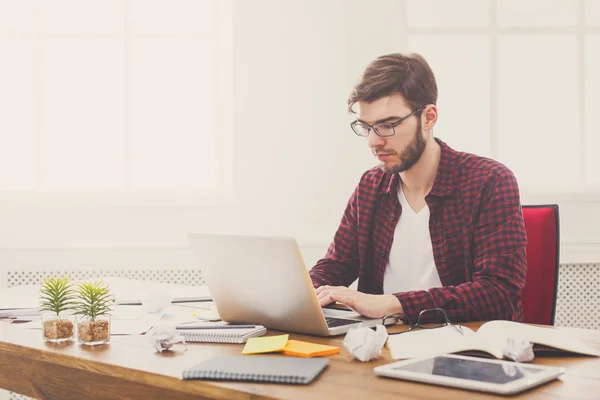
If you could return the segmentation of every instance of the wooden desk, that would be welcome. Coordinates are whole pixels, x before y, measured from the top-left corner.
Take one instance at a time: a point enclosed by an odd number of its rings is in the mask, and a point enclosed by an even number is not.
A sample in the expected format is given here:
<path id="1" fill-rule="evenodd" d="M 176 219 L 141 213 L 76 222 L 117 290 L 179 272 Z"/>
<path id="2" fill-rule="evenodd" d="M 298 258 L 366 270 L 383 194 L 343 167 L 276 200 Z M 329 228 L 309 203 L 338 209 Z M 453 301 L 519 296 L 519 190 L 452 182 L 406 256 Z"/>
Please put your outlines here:
<path id="1" fill-rule="evenodd" d="M 393 399 L 403 398 L 430 399 L 434 398 L 461 399 L 499 398 L 489 395 L 377 377 L 371 372 L 375 366 L 391 362 L 389 352 L 385 348 L 381 359 L 367 363 L 356 361 L 342 345 L 343 337 L 323 338 L 291 334 L 291 338 L 341 346 L 341 353 L 330 358 L 330 365 L 318 379 L 309 386 L 275 384 L 231 383 L 204 381 L 181 381 L 178 377 L 181 370 L 216 355 L 241 355 L 242 345 L 210 344 L 191 344 L 183 355 L 169 352 L 155 353 L 146 336 L 132 336 L 114 337 L 110 345 L 90 348 L 72 343 L 64 345 L 45 344 L 41 338 L 41 332 L 0 323 L 0 387 L 35 398 L 52 399 L 195 399 L 204 397 L 218 399 L 281 398 L 338 399 Z M 535 364 L 566 366 L 568 372 L 559 380 L 524 393 L 519 398 L 599 399 L 600 395 L 600 358 L 571 356 L 554 358 L 536 358 Z M 588 337 L 587 342 L 600 347 L 600 337 Z M 477 329 L 481 323 L 468 323 L 469 327 Z M 401 331 L 404 327 L 391 327 L 389 331 Z M 270 330 L 268 334 L 279 334 Z"/>

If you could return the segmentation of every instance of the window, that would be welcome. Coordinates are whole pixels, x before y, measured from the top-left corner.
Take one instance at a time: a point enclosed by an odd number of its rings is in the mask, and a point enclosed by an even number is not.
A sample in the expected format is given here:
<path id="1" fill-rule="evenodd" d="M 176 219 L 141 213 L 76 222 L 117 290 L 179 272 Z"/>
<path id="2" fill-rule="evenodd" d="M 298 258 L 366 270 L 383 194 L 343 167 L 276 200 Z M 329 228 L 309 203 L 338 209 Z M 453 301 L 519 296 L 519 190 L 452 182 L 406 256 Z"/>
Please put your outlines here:
<path id="1" fill-rule="evenodd" d="M 227 193 L 230 172 L 231 76 L 231 4 L 225 0 L 0 0 L 0 53 L 4 55 L 0 68 L 0 189 L 4 195 L 14 193 L 65 195 L 99 194 L 112 196 L 161 195 L 219 196 Z"/>
<path id="2" fill-rule="evenodd" d="M 600 109 L 600 78 L 596 71 L 600 70 L 600 1 L 552 0 L 521 1 L 517 0 L 407 0 L 408 49 L 426 55 L 438 79 L 440 119 L 434 133 L 458 149 L 494 158 L 506 164 L 515 172 L 523 192 L 554 192 L 573 193 L 589 192 L 600 193 L 600 138 L 593 130 L 594 110 Z"/>

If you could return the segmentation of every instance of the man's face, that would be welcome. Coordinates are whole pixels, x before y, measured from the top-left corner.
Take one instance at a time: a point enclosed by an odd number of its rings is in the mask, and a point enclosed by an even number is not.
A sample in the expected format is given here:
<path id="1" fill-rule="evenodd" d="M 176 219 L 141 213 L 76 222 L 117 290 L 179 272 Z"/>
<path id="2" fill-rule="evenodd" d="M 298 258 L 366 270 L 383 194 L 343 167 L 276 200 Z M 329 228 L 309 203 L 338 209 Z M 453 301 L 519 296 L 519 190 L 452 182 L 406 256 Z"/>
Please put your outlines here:
<path id="1" fill-rule="evenodd" d="M 406 119 L 394 128 L 395 135 L 387 137 L 381 137 L 371 130 L 368 139 L 368 143 L 373 153 L 380 161 L 380 167 L 383 172 L 390 174 L 403 172 L 411 168 L 420 158 L 426 146 L 426 140 L 422 131 L 421 120 L 421 113 Z M 360 102 L 358 120 L 367 124 L 388 123 L 393 123 L 408 115 L 413 111 L 401 95 L 396 94 L 370 102 Z"/>

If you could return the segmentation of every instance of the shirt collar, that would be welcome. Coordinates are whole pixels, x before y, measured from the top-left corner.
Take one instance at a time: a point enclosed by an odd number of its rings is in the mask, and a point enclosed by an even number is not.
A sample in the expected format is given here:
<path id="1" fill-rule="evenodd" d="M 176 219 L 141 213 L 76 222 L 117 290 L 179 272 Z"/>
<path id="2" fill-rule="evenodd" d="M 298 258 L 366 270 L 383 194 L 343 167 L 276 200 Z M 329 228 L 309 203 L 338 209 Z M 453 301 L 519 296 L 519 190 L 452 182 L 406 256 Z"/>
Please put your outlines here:
<path id="1" fill-rule="evenodd" d="M 451 148 L 444 142 L 435 137 L 436 142 L 440 145 L 441 149 L 440 159 L 433 186 L 429 194 L 436 196 L 450 196 L 454 194 L 454 180 L 457 152 Z M 380 191 L 380 194 L 387 194 L 391 192 L 396 193 L 400 182 L 400 175 L 396 173 L 394 174 L 385 174 L 384 183 Z"/>

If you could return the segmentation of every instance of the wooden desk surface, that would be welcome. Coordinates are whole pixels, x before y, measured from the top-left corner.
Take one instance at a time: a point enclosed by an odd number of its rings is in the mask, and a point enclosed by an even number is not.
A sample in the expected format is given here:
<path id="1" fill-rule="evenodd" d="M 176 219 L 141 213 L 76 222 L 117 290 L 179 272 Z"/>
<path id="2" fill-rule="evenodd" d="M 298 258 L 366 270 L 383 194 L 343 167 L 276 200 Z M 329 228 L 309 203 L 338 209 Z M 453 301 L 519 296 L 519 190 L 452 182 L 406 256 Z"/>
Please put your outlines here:
<path id="1" fill-rule="evenodd" d="M 377 377 L 372 372 L 372 368 L 392 361 L 386 348 L 379 360 L 366 363 L 357 362 L 342 345 L 343 337 L 327 338 L 291 334 L 290 338 L 340 346 L 341 353 L 330 358 L 330 366 L 310 386 L 296 385 L 194 381 L 183 381 L 177 378 L 182 370 L 216 355 L 241 355 L 242 345 L 190 343 L 187 353 L 179 354 L 169 352 L 155 353 L 147 336 L 114 336 L 111 344 L 98 347 L 87 347 L 72 343 L 64 345 L 44 344 L 39 330 L 30 330 L 0 322 L 0 387 L 35 398 L 54 399 L 195 399 L 204 397 L 218 399 L 281 398 L 308 398 L 312 400 L 338 398 L 363 400 L 367 398 L 462 399 L 499 398 L 491 395 Z M 558 365 L 567 367 L 567 373 L 558 380 L 522 394 L 518 398 L 600 399 L 600 358 L 571 356 L 567 357 L 537 357 L 535 364 Z M 600 347 L 600 336 L 590 336 L 585 338 L 588 343 Z M 464 324 L 476 330 L 481 323 Z M 391 332 L 403 330 L 402 326 L 388 328 Z M 269 330 L 268 335 L 281 333 Z"/>

